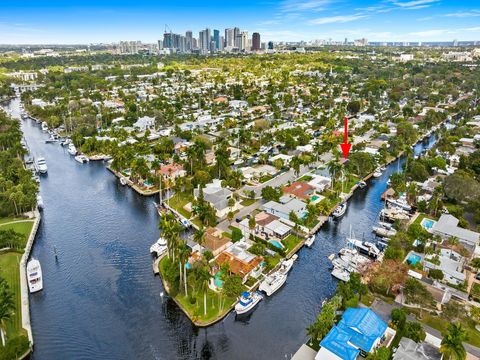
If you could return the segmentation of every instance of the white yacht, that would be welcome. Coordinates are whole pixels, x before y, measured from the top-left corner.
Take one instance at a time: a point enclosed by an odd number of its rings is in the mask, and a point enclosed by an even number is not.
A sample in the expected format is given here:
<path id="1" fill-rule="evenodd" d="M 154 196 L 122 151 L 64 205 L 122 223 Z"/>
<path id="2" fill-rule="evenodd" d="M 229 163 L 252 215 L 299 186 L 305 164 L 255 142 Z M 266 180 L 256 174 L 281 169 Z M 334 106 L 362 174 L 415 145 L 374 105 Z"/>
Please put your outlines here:
<path id="1" fill-rule="evenodd" d="M 298 255 L 296 254 L 294 254 L 291 258 L 287 260 L 285 259 L 281 261 L 279 272 L 284 274 L 286 275 L 290 271 L 292 267 L 294 262 L 298 259 Z"/>
<path id="2" fill-rule="evenodd" d="M 120 183 L 123 187 L 124 186 L 127 184 L 127 179 L 124 177 L 120 177 Z"/>
<path id="3" fill-rule="evenodd" d="M 405 198 L 401 197 L 402 198 L 395 199 L 387 198 L 386 201 L 389 206 L 401 209 L 409 212 L 410 210 L 411 212 L 412 208 L 408 203 Z"/>
<path id="4" fill-rule="evenodd" d="M 36 198 L 37 200 L 37 205 L 39 209 L 43 209 L 44 207 L 43 199 L 42 199 L 41 195 L 38 194 Z"/>
<path id="5" fill-rule="evenodd" d="M 85 163 L 89 162 L 89 158 L 86 156 L 82 154 L 83 155 L 79 155 L 75 156 L 75 160 L 80 163 Z"/>
<path id="6" fill-rule="evenodd" d="M 248 312 L 254 308 L 263 298 L 263 296 L 257 292 L 249 293 L 251 292 L 243 292 L 240 297 L 239 301 L 235 306 L 235 312 L 239 315 L 244 314 Z"/>
<path id="7" fill-rule="evenodd" d="M 43 124 L 41 125 L 42 131 L 47 132 L 48 130 L 48 125 L 45 121 L 41 123 Z"/>
<path id="8" fill-rule="evenodd" d="M 77 154 L 77 150 L 74 144 L 72 143 L 70 143 L 67 150 L 70 155 L 75 156 Z"/>
<path id="9" fill-rule="evenodd" d="M 347 203 L 345 202 L 346 203 L 341 203 L 335 210 L 332 215 L 333 215 L 334 218 L 338 218 L 342 217 L 345 213 L 347 208 Z"/>
<path id="10" fill-rule="evenodd" d="M 36 162 L 38 172 L 42 174 L 48 173 L 47 172 L 48 170 L 45 158 L 41 157 L 39 157 Z"/>
<path id="11" fill-rule="evenodd" d="M 313 244 L 315 240 L 315 234 L 311 235 L 305 242 L 305 245 L 310 248 Z"/>
<path id="12" fill-rule="evenodd" d="M 366 187 L 367 185 L 368 184 L 364 181 L 362 180 L 357 183 L 359 188 L 362 189 Z"/>
<path id="13" fill-rule="evenodd" d="M 378 178 L 382 176 L 382 171 L 381 173 L 380 169 L 376 169 L 374 173 L 373 172 L 373 176 L 374 178 Z"/>
<path id="14" fill-rule="evenodd" d="M 363 254 L 373 259 L 376 259 L 380 257 L 382 253 L 374 243 L 366 241 L 362 241 L 357 239 L 352 238 L 348 238 L 349 246 L 353 246 L 360 254 Z"/>
<path id="15" fill-rule="evenodd" d="M 43 289 L 43 283 L 42 272 L 40 263 L 37 259 L 33 258 L 27 263 L 27 277 L 30 294 L 39 291 Z"/>
<path id="16" fill-rule="evenodd" d="M 410 219 L 410 216 L 406 212 L 401 209 L 395 208 L 392 208 L 388 209 L 383 209 L 380 213 L 380 218 L 383 219 L 388 219 L 392 221 L 399 220 L 406 220 Z"/>
<path id="17" fill-rule="evenodd" d="M 389 229 L 382 227 L 378 227 L 374 226 L 373 228 L 373 232 L 377 235 L 383 237 L 391 237 L 395 235 L 396 235 L 397 231 L 394 229 Z"/>
<path id="18" fill-rule="evenodd" d="M 331 273 L 332 276 L 342 281 L 347 282 L 350 280 L 350 274 L 346 269 L 338 267 L 335 267 L 333 271 Z"/>
<path id="19" fill-rule="evenodd" d="M 167 244 L 166 240 L 162 237 L 158 237 L 160 238 L 150 247 L 150 253 L 155 255 L 158 257 L 164 254 L 167 250 Z"/>
<path id="20" fill-rule="evenodd" d="M 276 291 L 284 285 L 287 279 L 287 275 L 283 274 L 279 272 L 276 272 L 266 277 L 261 283 L 259 287 L 259 290 L 264 292 L 269 296 L 273 295 Z"/>

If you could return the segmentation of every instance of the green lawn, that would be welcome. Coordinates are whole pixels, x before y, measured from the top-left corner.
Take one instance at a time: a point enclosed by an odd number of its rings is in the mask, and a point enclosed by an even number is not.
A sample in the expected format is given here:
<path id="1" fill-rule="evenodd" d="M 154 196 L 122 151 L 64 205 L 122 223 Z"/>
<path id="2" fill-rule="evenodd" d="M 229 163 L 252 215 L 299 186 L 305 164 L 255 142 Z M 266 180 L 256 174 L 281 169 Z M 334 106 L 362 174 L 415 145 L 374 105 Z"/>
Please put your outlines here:
<path id="1" fill-rule="evenodd" d="M 298 244 L 302 241 L 302 239 L 293 234 L 291 234 L 281 241 L 283 242 L 281 243 L 286 247 L 284 248 L 285 254 L 287 254 Z"/>
<path id="2" fill-rule="evenodd" d="M 19 264 L 22 254 L 20 253 L 9 251 L 11 252 L 0 253 L 0 276 L 6 279 L 14 296 L 15 306 L 14 315 L 7 323 L 6 329 L 7 337 L 13 337 L 19 335 L 25 335 L 25 332 L 22 327 L 21 314 L 20 279 L 19 268 Z"/>
<path id="3" fill-rule="evenodd" d="M 168 205 L 177 211 L 182 215 L 188 219 L 191 217 L 191 213 L 189 212 L 183 208 L 185 205 L 193 200 L 193 195 L 185 193 L 178 192 L 170 198 L 167 202 Z"/>
<path id="4" fill-rule="evenodd" d="M 476 347 L 480 347 L 480 332 L 475 329 L 475 324 L 473 320 L 465 318 L 460 321 L 466 330 L 468 334 L 468 338 L 466 342 Z M 451 323 L 448 320 L 435 316 L 424 313 L 421 321 L 427 325 L 443 333 L 447 332 L 448 325 Z"/>
<path id="5" fill-rule="evenodd" d="M 25 244 L 27 240 L 33 226 L 34 222 L 34 220 L 28 221 L 21 221 L 13 223 L 9 223 L 5 224 L 6 223 L 0 224 L 0 230 L 7 230 L 12 229 L 17 232 L 23 235 Z"/>
<path id="6" fill-rule="evenodd" d="M 242 201 L 241 200 L 241 205 L 245 207 L 249 206 L 256 202 L 256 199 L 246 199 Z"/>

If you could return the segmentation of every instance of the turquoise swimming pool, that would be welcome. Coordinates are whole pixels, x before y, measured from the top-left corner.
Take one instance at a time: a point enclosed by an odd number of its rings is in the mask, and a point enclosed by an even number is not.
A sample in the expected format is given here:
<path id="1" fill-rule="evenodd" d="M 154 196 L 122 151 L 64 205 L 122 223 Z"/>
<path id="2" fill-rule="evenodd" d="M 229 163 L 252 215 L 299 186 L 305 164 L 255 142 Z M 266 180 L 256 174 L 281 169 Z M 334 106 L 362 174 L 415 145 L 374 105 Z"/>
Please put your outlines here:
<path id="1" fill-rule="evenodd" d="M 319 199 L 320 197 L 318 195 L 314 195 L 311 197 L 311 201 L 313 202 Z"/>
<path id="2" fill-rule="evenodd" d="M 269 240 L 269 244 L 270 243 L 276 247 L 280 249 L 283 249 L 283 245 L 279 242 L 275 240 Z"/>
<path id="3" fill-rule="evenodd" d="M 221 288 L 223 287 L 223 281 L 221 279 L 222 274 L 220 271 L 216 273 L 214 277 L 214 283 L 216 287 Z"/>
<path id="4" fill-rule="evenodd" d="M 421 257 L 419 255 L 412 253 L 408 255 L 407 262 L 410 266 L 411 265 L 415 266 L 420 260 L 421 262 Z"/>
<path id="5" fill-rule="evenodd" d="M 429 230 L 431 229 L 436 222 L 434 220 L 426 218 L 425 218 L 421 221 L 421 225 L 424 229 Z"/>

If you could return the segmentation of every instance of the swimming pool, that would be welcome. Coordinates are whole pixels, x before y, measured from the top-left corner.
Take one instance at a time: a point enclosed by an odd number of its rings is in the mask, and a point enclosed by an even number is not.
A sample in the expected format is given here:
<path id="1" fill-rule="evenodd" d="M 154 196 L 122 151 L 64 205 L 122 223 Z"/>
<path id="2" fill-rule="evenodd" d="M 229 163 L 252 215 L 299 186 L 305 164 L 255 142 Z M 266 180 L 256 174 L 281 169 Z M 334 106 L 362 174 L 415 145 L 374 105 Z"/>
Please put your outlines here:
<path id="1" fill-rule="evenodd" d="M 311 201 L 313 202 L 319 199 L 320 197 L 318 195 L 314 195 L 311 197 Z"/>
<path id="2" fill-rule="evenodd" d="M 431 229 L 436 222 L 436 221 L 433 220 L 428 218 L 424 218 L 421 222 L 421 225 L 424 229 L 429 230 Z"/>
<path id="3" fill-rule="evenodd" d="M 216 273 L 214 277 L 214 283 L 216 287 L 221 288 L 223 287 L 223 281 L 221 279 L 222 274 L 220 271 Z"/>
<path id="4" fill-rule="evenodd" d="M 421 260 L 421 256 L 418 255 L 413 253 L 410 253 L 407 258 L 407 263 L 414 266 L 415 265 Z"/>
<path id="5" fill-rule="evenodd" d="M 269 240 L 269 244 L 270 243 L 276 247 L 280 249 L 283 249 L 283 245 L 279 242 L 275 240 Z"/>

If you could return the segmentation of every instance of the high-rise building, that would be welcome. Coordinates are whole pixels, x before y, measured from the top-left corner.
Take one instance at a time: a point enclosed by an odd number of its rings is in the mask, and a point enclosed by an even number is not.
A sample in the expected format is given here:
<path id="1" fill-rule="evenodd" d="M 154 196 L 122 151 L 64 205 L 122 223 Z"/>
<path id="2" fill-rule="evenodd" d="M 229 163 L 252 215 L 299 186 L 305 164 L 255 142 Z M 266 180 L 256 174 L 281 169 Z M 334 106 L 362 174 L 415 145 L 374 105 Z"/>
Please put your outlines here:
<path id="1" fill-rule="evenodd" d="M 274 48 L 274 43 L 271 41 L 269 41 L 268 44 L 268 48 L 269 50 L 273 50 Z"/>
<path id="2" fill-rule="evenodd" d="M 186 41 L 186 49 L 187 51 L 191 51 L 193 47 L 193 34 L 191 30 L 187 30 L 185 35 Z"/>
<path id="3" fill-rule="evenodd" d="M 215 50 L 219 50 L 220 48 L 220 34 L 219 30 L 214 29 L 213 32 L 213 40 L 215 43 Z"/>
<path id="4" fill-rule="evenodd" d="M 207 28 L 206 29 L 199 32 L 199 42 L 198 47 L 200 48 L 201 52 L 206 53 L 210 51 L 211 41 L 211 35 L 210 30 L 211 29 Z"/>
<path id="5" fill-rule="evenodd" d="M 222 36 L 220 36 L 220 42 L 219 46 L 220 45 L 218 50 L 221 51 L 225 50 L 224 49 L 225 43 L 225 38 Z"/>
<path id="6" fill-rule="evenodd" d="M 158 49 L 161 50 L 163 49 L 163 40 L 158 40 Z"/>
<path id="7" fill-rule="evenodd" d="M 260 50 L 261 43 L 260 39 L 260 35 L 258 32 L 254 32 L 252 35 L 252 51 L 256 51 Z"/>
<path id="8" fill-rule="evenodd" d="M 234 29 L 230 28 L 226 28 L 228 29 L 225 29 L 225 47 L 227 47 L 231 48 L 235 46 L 235 40 Z"/>
<path id="9" fill-rule="evenodd" d="M 249 40 L 248 35 L 248 31 L 242 31 L 241 34 L 241 41 L 239 49 L 243 51 L 244 50 L 248 49 L 250 47 L 248 46 Z"/>
<path id="10" fill-rule="evenodd" d="M 171 48 L 172 46 L 172 35 L 171 31 L 170 33 L 165 32 L 164 34 L 163 43 L 163 48 Z"/>
<path id="11" fill-rule="evenodd" d="M 235 27 L 234 30 L 234 47 L 241 49 L 242 37 L 240 30 L 238 27 Z"/>
<path id="12" fill-rule="evenodd" d="M 141 46 L 141 41 L 121 41 L 119 45 L 119 50 L 120 54 L 138 54 L 139 49 Z"/>

